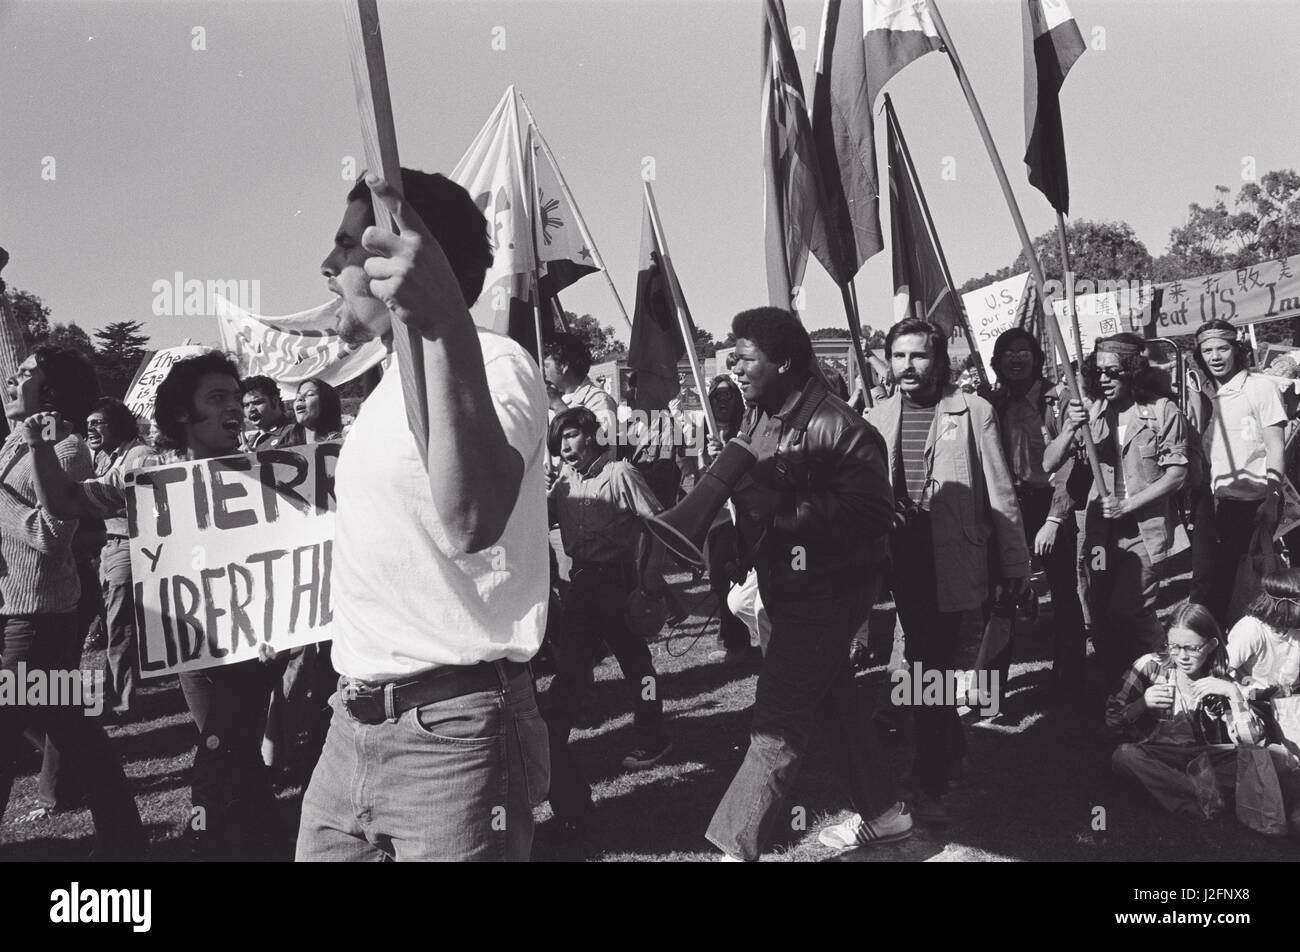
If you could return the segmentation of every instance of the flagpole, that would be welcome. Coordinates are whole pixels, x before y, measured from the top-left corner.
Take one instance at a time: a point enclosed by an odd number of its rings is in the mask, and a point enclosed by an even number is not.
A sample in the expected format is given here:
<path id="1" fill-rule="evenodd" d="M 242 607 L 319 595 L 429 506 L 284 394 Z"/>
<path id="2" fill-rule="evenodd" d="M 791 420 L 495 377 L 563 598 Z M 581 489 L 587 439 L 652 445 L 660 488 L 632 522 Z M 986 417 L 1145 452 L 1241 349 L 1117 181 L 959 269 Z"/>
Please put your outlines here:
<path id="1" fill-rule="evenodd" d="M 1074 282 L 1074 276 L 1068 252 L 1064 216 L 1058 209 L 1057 214 L 1057 225 L 1064 282 L 1066 290 L 1068 313 L 1071 324 L 1071 330 L 1076 349 L 1076 354 L 1082 367 L 1082 349 L 1081 332 L 1076 310 Z"/>
<path id="2" fill-rule="evenodd" d="M 658 214 L 657 207 L 649 181 L 642 181 L 655 240 L 661 253 L 680 329 L 691 368 L 701 400 L 701 404 L 711 436 L 719 443 L 724 442 L 713 414 L 695 346 L 695 342 L 670 257 L 668 248 Z"/>
<path id="3" fill-rule="evenodd" d="M 531 123 L 525 136 L 521 137 L 522 147 L 527 152 L 527 163 L 522 165 L 528 197 L 527 208 L 529 236 L 530 240 L 529 245 L 533 255 L 531 263 L 531 291 L 539 368 L 544 367 L 544 349 L 541 317 L 543 304 L 540 289 L 540 260 L 537 243 L 536 226 L 537 219 L 536 208 L 537 193 L 535 167 L 535 154 L 532 143 L 532 138 L 535 127 Z M 518 113 L 515 109 L 516 132 L 518 129 Z M 522 97 L 516 92 L 515 97 L 522 102 Z"/>
<path id="4" fill-rule="evenodd" d="M 364 151 L 369 169 L 384 178 L 390 188 L 401 194 L 402 182 L 376 0 L 344 0 L 345 31 L 353 77 L 355 97 L 361 122 Z M 423 339 L 415 328 L 395 322 L 392 332 L 393 349 L 397 358 L 408 425 L 416 440 L 422 462 L 428 464 L 429 420 Z M 373 217 L 378 228 L 391 232 L 396 230 L 387 207 L 372 195 Z"/>
<path id="5" fill-rule="evenodd" d="M 928 6 L 936 29 L 945 47 L 989 155 L 1025 253 L 1039 296 L 1043 317 L 1056 345 L 1063 353 L 1067 352 L 1063 335 L 1045 291 L 1045 278 L 990 131 L 935 0 L 928 0 Z M 1100 494 L 1106 495 L 1106 487 L 1090 425 L 1081 429 L 1093 477 Z M 1086 407 L 1075 373 L 1068 363 L 1064 367 L 1068 388 L 1073 398 Z M 1079 354 L 1081 368 L 1083 354 Z"/>
<path id="6" fill-rule="evenodd" d="M 906 171 L 912 183 L 912 190 L 921 204 L 924 222 L 931 245 L 935 252 L 949 290 L 955 299 L 962 319 L 962 329 L 978 374 L 984 386 L 991 387 L 992 381 L 983 364 L 961 296 L 957 292 L 941 244 L 938 240 L 933 221 L 924 192 L 913 175 L 914 165 L 904 136 L 893 109 L 890 95 L 884 94 L 887 120 L 898 140 L 906 166 Z"/>
<path id="7" fill-rule="evenodd" d="M 871 390 L 874 385 L 873 373 L 864 351 L 864 344 L 858 331 L 860 324 L 860 318 L 853 279 L 840 286 L 847 315 L 852 343 L 859 369 L 866 407 L 874 407 L 874 401 L 871 395 Z"/>
<path id="8" fill-rule="evenodd" d="M 555 171 L 565 199 L 574 210 L 579 215 L 577 204 L 568 186 L 564 175 L 522 94 L 518 96 L 528 118 L 531 129 L 536 132 L 538 142 Z M 632 322 L 613 283 L 608 270 L 593 240 L 591 249 L 598 265 L 605 278 L 628 328 L 632 329 Z"/>

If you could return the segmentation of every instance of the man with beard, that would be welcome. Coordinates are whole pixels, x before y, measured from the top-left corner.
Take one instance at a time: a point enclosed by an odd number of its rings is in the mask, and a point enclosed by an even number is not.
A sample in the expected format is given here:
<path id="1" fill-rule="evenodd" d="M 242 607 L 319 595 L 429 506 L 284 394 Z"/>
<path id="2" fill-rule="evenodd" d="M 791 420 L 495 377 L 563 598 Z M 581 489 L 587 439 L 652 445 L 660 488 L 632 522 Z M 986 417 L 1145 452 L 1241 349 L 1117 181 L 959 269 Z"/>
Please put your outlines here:
<path id="1" fill-rule="evenodd" d="M 828 742 L 830 758 L 856 813 L 850 820 L 822 831 L 821 842 L 840 850 L 899 840 L 911 834 L 912 820 L 873 749 L 873 740 L 850 669 L 849 643 L 869 613 L 875 582 L 864 585 L 864 576 L 882 570 L 893 509 L 880 436 L 812 374 L 812 343 L 798 318 L 789 311 L 767 306 L 739 313 L 733 320 L 739 384 L 748 408 L 740 434 L 757 461 L 734 491 L 742 556 L 755 565 L 762 599 L 771 620 L 770 640 L 755 694 L 749 750 L 708 826 L 707 838 L 732 861 L 757 861 L 763 824 L 787 795 L 816 732 Z"/>
<path id="2" fill-rule="evenodd" d="M 998 435 L 995 413 L 987 400 L 951 385 L 946 332 L 932 323 L 910 318 L 895 324 L 886 336 L 886 350 L 898 388 L 894 395 L 877 403 L 866 418 L 879 429 L 887 447 L 898 523 L 893 538 L 892 590 L 905 637 L 905 656 L 909 665 L 920 665 L 923 672 L 938 671 L 946 684 L 956 665 L 961 614 L 984 603 L 993 592 L 991 582 L 1000 583 L 1008 600 L 1016 599 L 1025 588 L 1030 565 L 1022 521 Z M 917 703 L 912 709 L 916 728 L 911 803 L 919 819 L 940 823 L 950 819 L 942 799 L 966 752 L 961 723 L 955 706 Z M 990 541 L 999 578 L 989 578 Z"/>
<path id="3" fill-rule="evenodd" d="M 261 758 L 260 748 L 271 684 L 268 665 L 261 660 L 250 660 L 178 674 L 186 703 L 199 735 L 190 779 L 196 851 L 202 859 L 275 859 L 273 820 L 276 812 L 269 774 Z M 159 386 L 155 403 L 155 419 L 165 450 L 137 458 L 136 465 L 143 467 L 181 459 L 206 459 L 236 454 L 243 426 L 238 370 L 228 357 L 214 350 L 177 361 Z M 24 435 L 33 448 L 37 494 L 42 506 L 60 518 L 113 518 L 126 509 L 127 468 L 112 468 L 95 479 L 77 483 L 60 469 L 43 435 L 47 414 L 38 414 L 25 421 Z"/>
<path id="4" fill-rule="evenodd" d="M 547 399 L 538 365 L 515 341 L 475 326 L 469 312 L 493 258 L 486 222 L 466 190 L 443 176 L 402 169 L 401 195 L 372 173 L 354 185 L 321 272 L 341 301 L 338 332 L 347 341 L 384 340 L 416 330 L 423 353 L 429 433 L 438 441 L 426 452 L 409 430 L 399 367 L 392 367 L 363 404 L 337 462 L 333 580 L 333 662 L 341 678 L 328 737 L 303 800 L 297 855 L 298 860 L 528 860 L 533 836 L 532 807 L 546 798 L 548 777 L 547 729 L 538 712 L 528 663 L 540 647 L 547 614 L 548 579 L 545 486 Z M 398 234 L 375 227 L 371 193 L 391 211 Z"/>
<path id="5" fill-rule="evenodd" d="M 1011 328 L 996 338 L 991 365 L 999 385 L 990 398 L 997 413 L 1004 450 L 1024 524 L 1025 538 L 1033 554 L 1044 561 L 1050 586 L 1055 644 L 1053 675 L 1060 690 L 1076 694 L 1083 686 L 1086 638 L 1079 598 L 1076 553 L 1077 526 L 1070 486 L 1073 458 L 1052 477 L 1042 467 L 1046 447 L 1059 433 L 1062 407 L 1052 394 L 1049 382 L 1043 376 L 1044 353 L 1036 338 L 1025 329 Z M 1011 646 L 1007 646 L 1000 661 L 994 664 L 1005 682 Z"/>

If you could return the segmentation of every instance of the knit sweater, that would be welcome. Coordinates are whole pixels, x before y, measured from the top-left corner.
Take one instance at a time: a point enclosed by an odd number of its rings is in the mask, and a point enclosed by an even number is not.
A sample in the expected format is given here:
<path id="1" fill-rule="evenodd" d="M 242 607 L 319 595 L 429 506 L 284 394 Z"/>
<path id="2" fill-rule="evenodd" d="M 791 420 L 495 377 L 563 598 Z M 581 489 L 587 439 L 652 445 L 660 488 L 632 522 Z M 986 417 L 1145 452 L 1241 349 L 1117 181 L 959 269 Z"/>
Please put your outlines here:
<path id="1" fill-rule="evenodd" d="M 80 595 L 80 586 L 72 552 L 72 542 L 79 521 L 55 519 L 37 503 L 30 449 L 19 432 L 13 432 L 0 447 L 0 616 L 74 611 Z M 82 481 L 94 475 L 91 456 L 82 438 L 73 433 L 55 445 L 55 453 L 61 467 L 73 480 Z"/>

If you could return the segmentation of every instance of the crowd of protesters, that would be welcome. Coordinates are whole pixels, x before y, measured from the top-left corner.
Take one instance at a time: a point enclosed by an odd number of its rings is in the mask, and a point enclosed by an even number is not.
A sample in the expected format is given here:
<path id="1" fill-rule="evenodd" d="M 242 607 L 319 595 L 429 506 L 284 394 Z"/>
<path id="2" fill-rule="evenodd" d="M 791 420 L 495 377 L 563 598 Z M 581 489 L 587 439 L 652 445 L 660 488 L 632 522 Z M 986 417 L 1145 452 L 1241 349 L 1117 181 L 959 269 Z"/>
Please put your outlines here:
<path id="1" fill-rule="evenodd" d="M 339 331 L 345 340 L 393 339 L 395 321 L 421 334 L 429 376 L 428 423 L 437 451 L 415 445 L 406 420 L 397 354 L 353 422 L 345 420 L 337 389 L 315 378 L 285 389 L 215 351 L 178 361 L 158 389 L 154 420 L 138 422 L 121 401 L 101 397 L 91 367 L 72 350 L 38 346 L 7 383 L 5 410 L 12 431 L 0 451 L 0 626 L 3 669 L 75 670 L 92 617 L 106 635 L 105 714 L 96 720 L 69 706 L 0 707 L 0 816 L 26 746 L 44 759 L 35 822 L 82 797 L 95 819 L 97 857 L 140 858 L 148 846 L 128 781 L 102 725 L 142 716 L 125 492 L 133 471 L 152 464 L 343 440 L 337 473 L 333 640 L 178 675 L 196 735 L 191 781 L 196 852 L 210 858 L 277 856 L 273 783 L 280 777 L 307 783 L 296 849 L 299 860 L 528 859 L 535 807 L 549 799 L 561 836 L 584 848 L 593 835 L 594 800 L 570 737 L 595 667 L 608 649 L 621 665 L 634 731 L 622 767 L 648 770 L 669 758 L 674 744 L 647 638 L 687 615 L 664 579 L 674 563 L 645 525 L 689 494 L 694 475 L 743 443 L 753 465 L 727 477 L 730 496 L 702 539 L 719 621 L 718 663 L 759 668 L 747 753 L 703 834 L 729 861 L 759 858 L 768 821 L 788 796 L 814 735 L 822 737 L 853 816 L 818 835 L 833 850 L 870 847 L 908 837 L 915 823 L 947 824 L 967 750 L 957 703 L 914 703 L 911 779 L 898 785 L 880 756 L 851 657 L 875 604 L 896 607 L 907 665 L 946 676 L 960 668 L 962 620 L 974 611 L 986 620 L 1038 602 L 1030 577 L 1040 568 L 1051 598 L 1055 691 L 1083 705 L 1088 640 L 1110 700 L 1095 715 L 1116 733 L 1115 769 L 1180 816 L 1211 816 L 1234 798 L 1273 820 L 1271 832 L 1300 832 L 1300 763 L 1292 698 L 1300 693 L 1300 569 L 1241 570 L 1272 547 L 1283 509 L 1288 412 L 1276 382 L 1256 372 L 1232 325 L 1212 320 L 1198 329 L 1193 356 L 1205 382 L 1182 402 L 1133 333 L 1101 338 L 1079 366 L 1082 400 L 1047 379 L 1047 357 L 1032 333 L 1010 329 L 994 345 L 990 379 L 973 392 L 957 384 L 944 329 L 910 317 L 891 327 L 872 379 L 850 398 L 843 379 L 818 369 L 807 333 L 794 313 L 767 306 L 734 317 L 735 352 L 705 393 L 717 433 L 662 398 L 664 380 L 631 377 L 626 408 L 590 379 L 591 355 L 574 335 L 550 335 L 541 366 L 513 340 L 476 328 L 468 315 L 492 258 L 482 216 L 463 190 L 441 176 L 403 170 L 403 201 L 374 177 L 356 182 L 322 274 L 341 300 Z M 1181 515 L 1191 514 L 1192 596 L 1162 625 L 1156 611 Z M 985 660 L 1005 691 L 1016 639 Z M 373 230 L 372 194 L 391 208 L 401 233 Z M 554 675 L 539 707 L 536 689 L 543 658 Z"/>

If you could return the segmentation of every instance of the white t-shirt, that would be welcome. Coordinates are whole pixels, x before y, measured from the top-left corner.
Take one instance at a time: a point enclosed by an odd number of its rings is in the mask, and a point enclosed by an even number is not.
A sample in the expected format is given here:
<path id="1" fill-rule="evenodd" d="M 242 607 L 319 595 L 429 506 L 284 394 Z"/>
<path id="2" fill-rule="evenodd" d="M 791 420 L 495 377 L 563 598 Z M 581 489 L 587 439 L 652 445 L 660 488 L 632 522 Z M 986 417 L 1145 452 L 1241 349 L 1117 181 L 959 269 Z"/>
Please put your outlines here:
<path id="1" fill-rule="evenodd" d="M 1233 627 L 1228 636 L 1227 651 L 1229 667 L 1248 688 L 1281 687 L 1283 695 L 1294 693 L 1300 678 L 1300 644 L 1295 631 L 1279 631 L 1248 614 L 1242 617 Z M 1253 696 L 1256 690 L 1247 690 L 1248 696 Z"/>
<path id="2" fill-rule="evenodd" d="M 510 338 L 478 328 L 487 381 L 504 434 L 525 463 L 518 499 L 502 536 L 495 545 L 473 555 L 458 554 L 449 543 L 433 501 L 428 478 L 408 425 L 396 360 L 363 405 L 345 443 L 336 469 L 336 526 L 333 550 L 334 663 L 341 674 L 370 681 L 406 678 L 440 665 L 466 665 L 502 659 L 527 662 L 538 650 L 545 628 L 549 588 L 547 515 L 543 469 L 548 406 L 542 376 L 535 362 Z"/>

